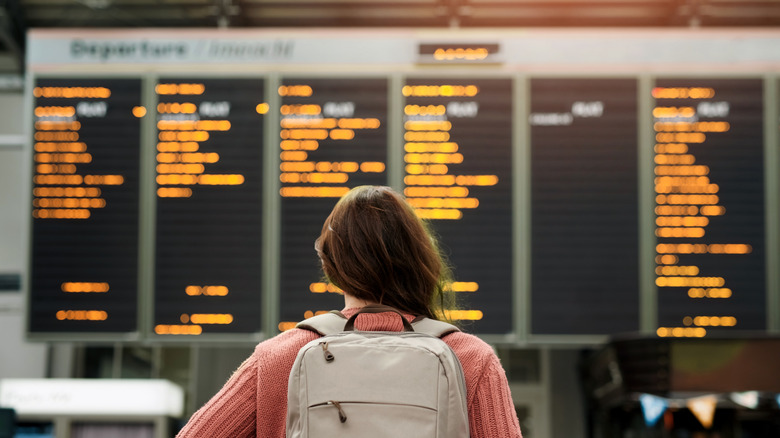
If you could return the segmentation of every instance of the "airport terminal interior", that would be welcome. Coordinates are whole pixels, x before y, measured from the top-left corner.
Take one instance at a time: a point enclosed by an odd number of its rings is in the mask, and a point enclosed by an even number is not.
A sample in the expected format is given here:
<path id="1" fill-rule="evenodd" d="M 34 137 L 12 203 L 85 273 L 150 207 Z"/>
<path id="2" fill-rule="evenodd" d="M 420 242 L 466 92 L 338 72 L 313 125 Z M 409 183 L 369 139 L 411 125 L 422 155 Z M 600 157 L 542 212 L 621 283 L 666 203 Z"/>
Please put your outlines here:
<path id="1" fill-rule="evenodd" d="M 447 285 L 458 301 L 444 316 L 492 346 L 504 368 L 524 438 L 780 438 L 780 117 L 780 0 L 10 0 L 0 3 L 0 438 L 173 438 L 190 416 L 213 396 L 260 342 L 295 328 L 298 321 L 345 306 L 341 291 L 325 278 L 313 244 L 338 198 L 359 185 L 388 185 L 402 194 L 438 240 L 454 277 Z"/>

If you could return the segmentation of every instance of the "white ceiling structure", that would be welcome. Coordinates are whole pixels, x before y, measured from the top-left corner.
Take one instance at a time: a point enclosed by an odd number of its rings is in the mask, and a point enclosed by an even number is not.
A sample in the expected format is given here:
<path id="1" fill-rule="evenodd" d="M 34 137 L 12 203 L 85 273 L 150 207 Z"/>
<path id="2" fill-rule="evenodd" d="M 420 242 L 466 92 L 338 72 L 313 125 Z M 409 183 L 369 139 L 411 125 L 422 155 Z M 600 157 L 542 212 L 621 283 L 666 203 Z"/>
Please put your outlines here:
<path id="1" fill-rule="evenodd" d="M 26 30 L 33 28 L 188 28 L 217 27 L 250 28 L 310 27 L 341 28 L 372 27 L 457 28 L 598 27 L 780 27 L 780 0 L 393 0 L 63 0 L 0 0 L 0 73 L 22 73 Z"/>

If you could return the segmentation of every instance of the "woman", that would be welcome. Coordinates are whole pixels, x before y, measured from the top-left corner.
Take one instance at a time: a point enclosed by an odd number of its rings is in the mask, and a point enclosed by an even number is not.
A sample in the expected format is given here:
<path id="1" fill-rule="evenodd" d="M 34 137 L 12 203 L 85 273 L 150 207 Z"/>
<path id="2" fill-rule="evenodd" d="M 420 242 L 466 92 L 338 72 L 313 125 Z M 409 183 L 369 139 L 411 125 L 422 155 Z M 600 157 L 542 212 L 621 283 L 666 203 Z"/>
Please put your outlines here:
<path id="1" fill-rule="evenodd" d="M 446 319 L 445 309 L 453 307 L 445 290 L 448 274 L 435 242 L 413 210 L 401 196 L 388 187 L 362 186 L 352 190 L 341 198 L 325 222 L 315 247 L 328 280 L 344 292 L 345 307 L 342 313 L 348 318 L 364 306 L 376 303 L 392 306 L 405 314 L 408 321 L 419 315 L 437 319 Z M 293 363 L 299 349 L 320 335 L 304 329 L 293 329 L 261 343 L 216 395 L 190 418 L 178 437 L 258 437 L 281 438 L 285 436 L 287 385 Z M 441 338 L 454 350 L 463 367 L 466 383 L 470 434 L 472 438 L 520 438 L 521 434 L 504 371 L 492 348 L 477 337 L 456 331 Z M 393 313 L 361 314 L 354 325 L 357 330 L 399 331 L 403 328 L 399 317 Z"/>

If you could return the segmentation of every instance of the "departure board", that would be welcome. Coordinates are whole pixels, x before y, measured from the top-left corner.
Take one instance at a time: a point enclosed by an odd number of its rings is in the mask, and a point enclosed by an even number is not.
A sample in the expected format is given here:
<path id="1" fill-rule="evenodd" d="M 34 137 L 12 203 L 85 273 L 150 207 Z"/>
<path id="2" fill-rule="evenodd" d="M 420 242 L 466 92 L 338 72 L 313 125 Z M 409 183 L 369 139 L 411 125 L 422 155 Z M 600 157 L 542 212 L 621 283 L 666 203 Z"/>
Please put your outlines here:
<path id="1" fill-rule="evenodd" d="M 292 328 L 297 322 L 318 312 L 343 308 L 344 302 L 338 290 L 324 281 L 320 263 L 313 244 L 320 234 L 322 225 L 339 198 L 353 187 L 361 185 L 387 185 L 386 161 L 388 153 L 387 142 L 388 79 L 361 78 L 347 79 L 301 79 L 283 78 L 278 91 L 281 97 L 279 150 L 280 156 L 281 236 L 280 261 L 280 331 Z"/>
<path id="2" fill-rule="evenodd" d="M 154 332 L 159 335 L 198 335 L 210 333 L 252 333 L 261 331 L 262 201 L 263 119 L 269 108 L 264 99 L 264 81 L 260 79 L 217 79 L 161 78 L 155 88 L 158 99 L 156 111 L 157 140 L 156 147 L 156 243 Z"/>
<path id="3" fill-rule="evenodd" d="M 459 322 L 469 332 L 487 334 L 504 334 L 512 331 L 512 259 L 513 255 L 512 210 L 512 82 L 508 79 L 446 79 L 408 78 L 402 90 L 404 97 L 404 194 L 419 216 L 428 221 L 453 269 L 454 283 L 450 286 L 458 294 L 459 308 L 450 310 L 450 318 Z"/>
<path id="4" fill-rule="evenodd" d="M 146 113 L 141 104 L 141 81 L 136 79 L 39 79 L 34 83 L 34 101 L 32 223 L 28 329 L 30 333 L 110 333 L 135 332 L 137 328 L 140 119 Z"/>
<path id="5" fill-rule="evenodd" d="M 656 101 L 653 113 L 655 144 L 655 157 L 656 285 L 658 289 L 658 336 L 699 337 L 724 331 L 763 330 L 766 326 L 763 130 L 763 87 L 761 79 L 712 79 L 666 78 L 657 80 L 651 94 Z"/>
<path id="6" fill-rule="evenodd" d="M 531 112 L 529 116 L 531 157 L 531 333 L 536 334 L 609 334 L 639 330 L 638 227 L 638 140 L 637 81 L 633 79 L 538 78 L 531 80 Z"/>

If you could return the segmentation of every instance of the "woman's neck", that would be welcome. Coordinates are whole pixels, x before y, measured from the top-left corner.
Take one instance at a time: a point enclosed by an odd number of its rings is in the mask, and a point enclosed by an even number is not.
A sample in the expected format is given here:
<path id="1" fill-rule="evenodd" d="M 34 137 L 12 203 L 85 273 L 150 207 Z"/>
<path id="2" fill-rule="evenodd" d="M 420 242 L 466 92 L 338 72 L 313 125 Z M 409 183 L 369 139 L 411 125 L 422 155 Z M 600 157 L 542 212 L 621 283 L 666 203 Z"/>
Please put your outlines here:
<path id="1" fill-rule="evenodd" d="M 346 293 L 344 295 L 345 304 L 345 308 L 360 308 L 364 307 L 372 302 L 359 299 L 350 295 Z"/>

